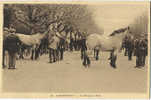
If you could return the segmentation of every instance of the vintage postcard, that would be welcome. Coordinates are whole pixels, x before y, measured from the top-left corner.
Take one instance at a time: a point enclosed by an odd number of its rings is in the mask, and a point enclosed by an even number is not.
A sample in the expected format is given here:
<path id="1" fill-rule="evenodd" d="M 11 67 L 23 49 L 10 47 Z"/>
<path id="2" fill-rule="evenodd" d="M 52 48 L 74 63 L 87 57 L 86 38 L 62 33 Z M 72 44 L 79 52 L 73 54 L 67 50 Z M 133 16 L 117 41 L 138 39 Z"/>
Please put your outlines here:
<path id="1" fill-rule="evenodd" d="M 84 2 L 79 1 L 75 2 L 26 2 L 28 1 L 20 2 L 0 2 L 0 30 L 1 32 L 0 37 L 1 41 L 0 43 L 1 47 L 0 52 L 1 66 L 0 97 L 7 98 L 16 98 L 20 97 L 25 98 L 145 98 L 149 98 L 150 62 L 150 2 L 146 1 L 142 2 L 125 2 L 116 1 Z"/>

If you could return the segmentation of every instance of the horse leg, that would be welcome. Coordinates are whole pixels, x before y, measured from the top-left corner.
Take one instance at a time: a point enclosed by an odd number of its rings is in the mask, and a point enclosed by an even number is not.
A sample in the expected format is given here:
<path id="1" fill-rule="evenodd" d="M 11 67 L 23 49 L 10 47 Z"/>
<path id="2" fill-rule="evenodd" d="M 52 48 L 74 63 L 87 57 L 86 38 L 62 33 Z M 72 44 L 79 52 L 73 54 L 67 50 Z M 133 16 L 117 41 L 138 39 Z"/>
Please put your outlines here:
<path id="1" fill-rule="evenodd" d="M 90 66 L 91 62 L 88 55 L 86 56 L 87 58 L 87 62 L 88 68 Z"/>
<path id="2" fill-rule="evenodd" d="M 95 55 L 96 51 L 94 48 L 94 59 L 96 56 Z"/>
<path id="3" fill-rule="evenodd" d="M 24 59 L 24 56 L 23 56 L 25 49 L 24 48 L 20 49 L 22 50 L 21 57 L 21 59 Z"/>
<path id="4" fill-rule="evenodd" d="M 96 50 L 96 60 L 100 59 L 99 58 L 99 50 Z"/>
<path id="5" fill-rule="evenodd" d="M 25 49 L 22 47 L 20 47 L 19 54 L 19 59 L 24 59 L 23 54 Z"/>
<path id="6" fill-rule="evenodd" d="M 116 68 L 116 64 L 117 54 L 113 51 L 111 51 L 110 64 L 113 68 Z"/>
<path id="7" fill-rule="evenodd" d="M 35 59 L 36 61 L 39 57 L 40 52 L 40 48 L 36 48 L 38 49 L 35 49 Z"/>
<path id="8" fill-rule="evenodd" d="M 85 58 L 84 57 L 84 52 L 86 51 L 81 48 L 81 59 Z"/>
<path id="9" fill-rule="evenodd" d="M 34 60 L 38 59 L 37 58 L 37 49 L 35 47 L 34 52 Z"/>
<path id="10" fill-rule="evenodd" d="M 31 61 L 32 59 L 33 61 L 34 55 L 34 50 L 32 49 Z"/>

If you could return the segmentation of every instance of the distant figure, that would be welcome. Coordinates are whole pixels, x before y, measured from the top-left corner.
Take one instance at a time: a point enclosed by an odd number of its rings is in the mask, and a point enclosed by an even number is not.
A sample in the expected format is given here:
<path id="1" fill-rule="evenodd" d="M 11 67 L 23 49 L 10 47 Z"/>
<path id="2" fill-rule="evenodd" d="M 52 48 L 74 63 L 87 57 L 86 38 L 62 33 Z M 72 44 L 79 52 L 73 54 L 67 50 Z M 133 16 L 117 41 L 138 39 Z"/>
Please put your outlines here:
<path id="1" fill-rule="evenodd" d="M 116 68 L 116 64 L 117 56 L 114 56 L 114 49 L 113 49 L 110 54 L 110 58 L 107 60 L 110 60 L 110 65 L 114 68 Z"/>
<path id="2" fill-rule="evenodd" d="M 134 56 L 136 56 L 136 51 L 138 47 L 137 48 L 139 41 L 140 40 L 136 39 L 134 41 Z"/>
<path id="3" fill-rule="evenodd" d="M 124 56 L 127 56 L 128 54 L 128 39 L 127 35 L 124 39 L 124 47 L 125 49 Z"/>
<path id="4" fill-rule="evenodd" d="M 99 60 L 99 47 L 95 47 L 97 48 L 94 48 L 94 58 L 97 60 Z"/>
<path id="5" fill-rule="evenodd" d="M 128 60 L 132 60 L 132 54 L 134 49 L 134 45 L 133 40 L 132 38 L 129 38 L 127 42 L 128 54 Z"/>
<path id="6" fill-rule="evenodd" d="M 78 34 L 77 43 L 77 50 L 80 50 L 81 46 L 80 42 L 81 40 L 81 36 L 79 34 L 81 33 Z"/>
<path id="7" fill-rule="evenodd" d="M 145 39 L 140 39 L 139 42 L 136 47 L 136 67 L 140 68 L 141 67 L 145 66 L 145 64 L 147 53 L 147 41 L 146 43 Z"/>
<path id="8" fill-rule="evenodd" d="M 86 38 L 85 36 L 82 36 L 81 43 L 80 41 L 81 47 L 81 59 L 83 59 L 83 65 L 86 67 L 89 67 L 90 63 L 91 63 L 89 57 L 87 56 L 87 52 L 85 51 L 87 51 Z M 89 66 L 87 66 L 87 65 L 88 65 Z"/>
<path id="9" fill-rule="evenodd" d="M 72 34 L 74 33 L 70 32 L 70 44 L 69 45 L 70 51 L 73 51 L 74 42 L 73 35 Z"/>

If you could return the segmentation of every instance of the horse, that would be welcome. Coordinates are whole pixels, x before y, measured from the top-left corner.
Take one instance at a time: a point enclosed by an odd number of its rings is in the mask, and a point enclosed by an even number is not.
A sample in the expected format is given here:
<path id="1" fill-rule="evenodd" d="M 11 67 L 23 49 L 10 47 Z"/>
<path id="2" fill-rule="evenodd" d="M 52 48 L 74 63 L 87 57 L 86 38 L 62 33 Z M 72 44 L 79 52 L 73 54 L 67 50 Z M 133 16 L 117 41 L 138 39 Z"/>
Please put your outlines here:
<path id="1" fill-rule="evenodd" d="M 25 49 L 29 49 L 27 50 L 31 49 L 32 53 L 31 57 L 32 61 L 34 58 L 36 60 L 38 58 L 39 54 L 38 55 L 39 49 L 39 47 L 41 43 L 41 40 L 48 34 L 44 33 L 43 34 L 39 33 L 34 34 L 30 35 L 27 35 L 19 33 L 16 33 L 16 37 L 17 35 L 19 39 L 20 39 L 21 43 L 20 49 L 21 47 L 20 53 L 20 57 L 23 58 L 23 53 Z"/>
<path id="2" fill-rule="evenodd" d="M 110 59 L 110 65 L 114 68 L 116 68 L 116 64 L 117 54 L 120 50 L 121 52 L 121 46 L 123 38 L 127 35 L 126 34 L 130 33 L 130 31 L 129 27 L 125 27 L 127 28 L 122 28 L 118 30 L 116 30 L 109 35 L 110 36 L 95 34 L 91 34 L 86 37 L 86 46 L 88 50 L 89 48 L 90 52 L 87 50 L 85 50 L 84 55 L 84 59 L 83 64 L 85 67 L 89 67 L 91 62 L 90 63 L 89 54 L 91 54 L 92 50 L 96 48 L 97 47 L 98 47 L 100 51 L 106 52 L 110 52 L 110 56 L 109 61 Z"/>

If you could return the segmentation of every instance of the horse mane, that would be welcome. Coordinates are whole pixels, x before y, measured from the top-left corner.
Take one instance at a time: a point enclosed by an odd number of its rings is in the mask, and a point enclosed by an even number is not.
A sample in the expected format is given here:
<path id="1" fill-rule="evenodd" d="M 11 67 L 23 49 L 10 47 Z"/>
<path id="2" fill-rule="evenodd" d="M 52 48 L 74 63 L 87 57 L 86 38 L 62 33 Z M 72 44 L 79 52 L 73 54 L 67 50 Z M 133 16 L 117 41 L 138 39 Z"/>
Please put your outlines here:
<path id="1" fill-rule="evenodd" d="M 108 36 L 116 36 L 114 35 L 119 34 L 126 31 L 128 28 L 121 28 L 119 29 L 114 31 Z"/>

